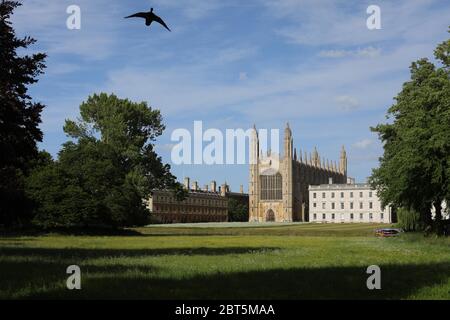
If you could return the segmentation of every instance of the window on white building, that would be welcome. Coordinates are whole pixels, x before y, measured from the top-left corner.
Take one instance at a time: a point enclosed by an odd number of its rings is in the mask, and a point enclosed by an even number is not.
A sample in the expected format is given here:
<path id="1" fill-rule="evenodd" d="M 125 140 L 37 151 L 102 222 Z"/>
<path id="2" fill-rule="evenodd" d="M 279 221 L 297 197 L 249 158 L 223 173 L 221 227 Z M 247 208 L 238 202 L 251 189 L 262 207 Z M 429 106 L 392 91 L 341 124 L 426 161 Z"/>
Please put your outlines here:
<path id="1" fill-rule="evenodd" d="M 326 207 L 326 203 L 322 203 L 322 209 L 325 209 Z"/>
<path id="2" fill-rule="evenodd" d="M 316 220 L 317 218 L 317 214 L 313 214 L 313 219 Z"/>
<path id="3" fill-rule="evenodd" d="M 316 197 L 316 193 L 313 193 L 313 197 L 315 200 Z"/>
<path id="4" fill-rule="evenodd" d="M 335 209 L 335 203 L 331 203 L 332 210 L 333 209 Z"/>
<path id="5" fill-rule="evenodd" d="M 313 207 L 316 208 L 317 207 L 317 203 L 313 203 Z"/>
<path id="6" fill-rule="evenodd" d="M 324 191 L 322 194 L 322 198 L 324 198 L 325 200 L 326 196 L 325 192 Z"/>
<path id="7" fill-rule="evenodd" d="M 344 198 L 344 192 L 341 192 L 340 196 L 341 194 L 341 198 Z"/>
<path id="8" fill-rule="evenodd" d="M 341 203 L 340 205 L 341 209 L 344 209 L 344 203 Z"/>
<path id="9" fill-rule="evenodd" d="M 364 197 L 363 196 L 363 192 L 360 192 L 359 195 L 360 198 Z"/>
<path id="10" fill-rule="evenodd" d="M 331 198 L 334 198 L 335 197 L 335 193 L 333 191 L 331 194 Z"/>
<path id="11" fill-rule="evenodd" d="M 326 214 L 322 214 L 322 219 L 325 220 L 326 218 Z"/>
<path id="12" fill-rule="evenodd" d="M 353 209 L 353 202 L 350 202 L 350 209 Z"/>
<path id="13" fill-rule="evenodd" d="M 371 202 L 369 202 L 369 209 L 373 209 L 373 203 Z"/>
<path id="14" fill-rule="evenodd" d="M 362 221 L 363 217 L 363 213 L 360 213 L 360 218 Z"/>
<path id="15" fill-rule="evenodd" d="M 363 209 L 363 204 L 361 201 L 359 204 L 359 208 L 362 209 Z"/>
<path id="16" fill-rule="evenodd" d="M 353 198 L 353 192 L 350 192 L 350 198 Z"/>
<path id="17" fill-rule="evenodd" d="M 350 215 L 350 219 L 353 220 L 354 219 L 354 215 L 352 212 Z"/>
<path id="18" fill-rule="evenodd" d="M 332 220 L 336 219 L 335 218 L 335 214 L 333 212 L 332 216 Z"/>
<path id="19" fill-rule="evenodd" d="M 385 219 L 384 218 L 384 213 L 381 213 L 380 216 L 381 220 Z"/>

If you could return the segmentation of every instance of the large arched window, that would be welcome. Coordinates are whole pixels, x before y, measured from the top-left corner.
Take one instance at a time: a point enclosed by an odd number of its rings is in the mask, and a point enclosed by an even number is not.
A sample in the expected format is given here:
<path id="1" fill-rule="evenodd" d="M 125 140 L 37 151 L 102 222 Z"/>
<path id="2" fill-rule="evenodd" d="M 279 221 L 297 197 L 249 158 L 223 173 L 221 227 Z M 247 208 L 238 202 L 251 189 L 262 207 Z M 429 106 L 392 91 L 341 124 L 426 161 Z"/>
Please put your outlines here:
<path id="1" fill-rule="evenodd" d="M 277 173 L 273 175 L 262 175 L 260 176 L 261 186 L 261 200 L 281 200 L 282 198 L 282 177 L 280 173 Z"/>

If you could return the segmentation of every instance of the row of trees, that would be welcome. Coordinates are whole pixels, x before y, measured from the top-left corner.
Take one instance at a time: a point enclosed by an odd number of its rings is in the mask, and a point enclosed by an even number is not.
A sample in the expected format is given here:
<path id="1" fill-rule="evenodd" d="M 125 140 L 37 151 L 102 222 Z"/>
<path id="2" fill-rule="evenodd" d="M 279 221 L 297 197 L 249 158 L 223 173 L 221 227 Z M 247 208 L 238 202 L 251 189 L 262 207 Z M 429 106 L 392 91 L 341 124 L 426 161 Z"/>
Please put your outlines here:
<path id="1" fill-rule="evenodd" d="M 438 45 L 434 53 L 437 62 L 432 62 L 427 59 L 421 59 L 411 64 L 411 79 L 404 84 L 401 92 L 397 95 L 395 104 L 389 108 L 387 115 L 389 123 L 379 125 L 371 130 L 377 132 L 384 146 L 384 154 L 380 159 L 380 167 L 373 170 L 371 181 L 372 185 L 376 187 L 384 204 L 391 204 L 402 209 L 401 214 L 409 225 L 417 213 L 420 223 L 416 223 L 439 233 L 443 233 L 442 205 L 445 201 L 450 206 L 450 39 Z M 432 220 L 432 211 L 433 207 L 436 215 Z"/>
<path id="2" fill-rule="evenodd" d="M 19 56 L 17 50 L 26 48 L 35 42 L 32 38 L 17 39 L 9 20 L 10 16 L 19 3 L 12 1 L 1 1 L 0 6 L 0 192 L 0 224 L 8 226 L 32 223 L 42 227 L 75 226 L 126 226 L 146 223 L 149 214 L 142 199 L 147 199 L 153 188 L 172 188 L 180 198 L 184 197 L 183 189 L 170 172 L 170 166 L 163 163 L 154 150 L 155 139 L 162 134 L 164 128 L 160 111 L 151 108 L 145 102 L 137 103 L 111 95 L 103 94 L 90 96 L 80 107 L 80 116 L 78 121 L 66 120 L 64 131 L 71 139 L 64 144 L 55 161 L 47 152 L 38 152 L 37 142 L 42 141 L 42 133 L 39 128 L 40 116 L 44 106 L 33 102 L 27 91 L 29 85 L 35 83 L 45 67 L 45 54 Z"/>

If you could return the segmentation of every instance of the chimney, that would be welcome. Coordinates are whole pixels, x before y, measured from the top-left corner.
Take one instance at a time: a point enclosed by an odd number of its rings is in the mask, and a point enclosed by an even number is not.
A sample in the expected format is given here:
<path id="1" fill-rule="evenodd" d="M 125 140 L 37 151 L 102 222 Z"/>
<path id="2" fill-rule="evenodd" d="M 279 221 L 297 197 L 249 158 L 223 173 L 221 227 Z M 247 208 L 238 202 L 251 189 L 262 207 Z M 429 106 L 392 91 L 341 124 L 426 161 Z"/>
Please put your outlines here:
<path id="1" fill-rule="evenodd" d="M 331 177 L 329 177 L 329 183 L 330 185 L 333 184 L 333 178 Z"/>
<path id="2" fill-rule="evenodd" d="M 240 193 L 243 194 L 244 192 L 244 190 L 243 185 L 240 185 Z"/>
<path id="3" fill-rule="evenodd" d="M 198 183 L 199 182 L 195 181 L 193 183 L 193 190 L 196 191 L 198 190 Z"/>
<path id="4" fill-rule="evenodd" d="M 211 184 L 211 191 L 215 193 L 216 191 L 217 193 L 216 186 L 216 181 L 212 181 Z"/>
<path id="5" fill-rule="evenodd" d="M 184 180 L 184 186 L 186 190 L 189 190 L 190 188 L 190 179 L 189 177 L 185 177 Z"/>
<path id="6" fill-rule="evenodd" d="M 209 188 L 207 184 L 205 185 L 204 186 L 204 191 L 208 192 L 209 191 L 208 187 Z"/>

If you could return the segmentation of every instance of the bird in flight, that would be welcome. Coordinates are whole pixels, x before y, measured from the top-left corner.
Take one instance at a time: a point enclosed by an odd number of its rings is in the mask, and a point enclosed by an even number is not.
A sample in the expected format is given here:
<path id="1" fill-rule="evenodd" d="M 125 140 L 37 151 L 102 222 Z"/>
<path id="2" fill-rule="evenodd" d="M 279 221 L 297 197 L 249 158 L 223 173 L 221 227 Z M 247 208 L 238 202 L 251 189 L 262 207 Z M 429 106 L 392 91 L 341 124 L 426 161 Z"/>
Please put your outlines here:
<path id="1" fill-rule="evenodd" d="M 148 26 L 150 26 L 153 21 L 157 22 L 159 23 L 169 31 L 171 31 L 164 21 L 158 16 L 153 13 L 153 8 L 150 8 L 152 9 L 148 12 L 141 12 L 131 15 L 124 18 L 135 18 L 135 17 L 139 18 L 143 18 L 147 21 L 144 23 Z"/>

